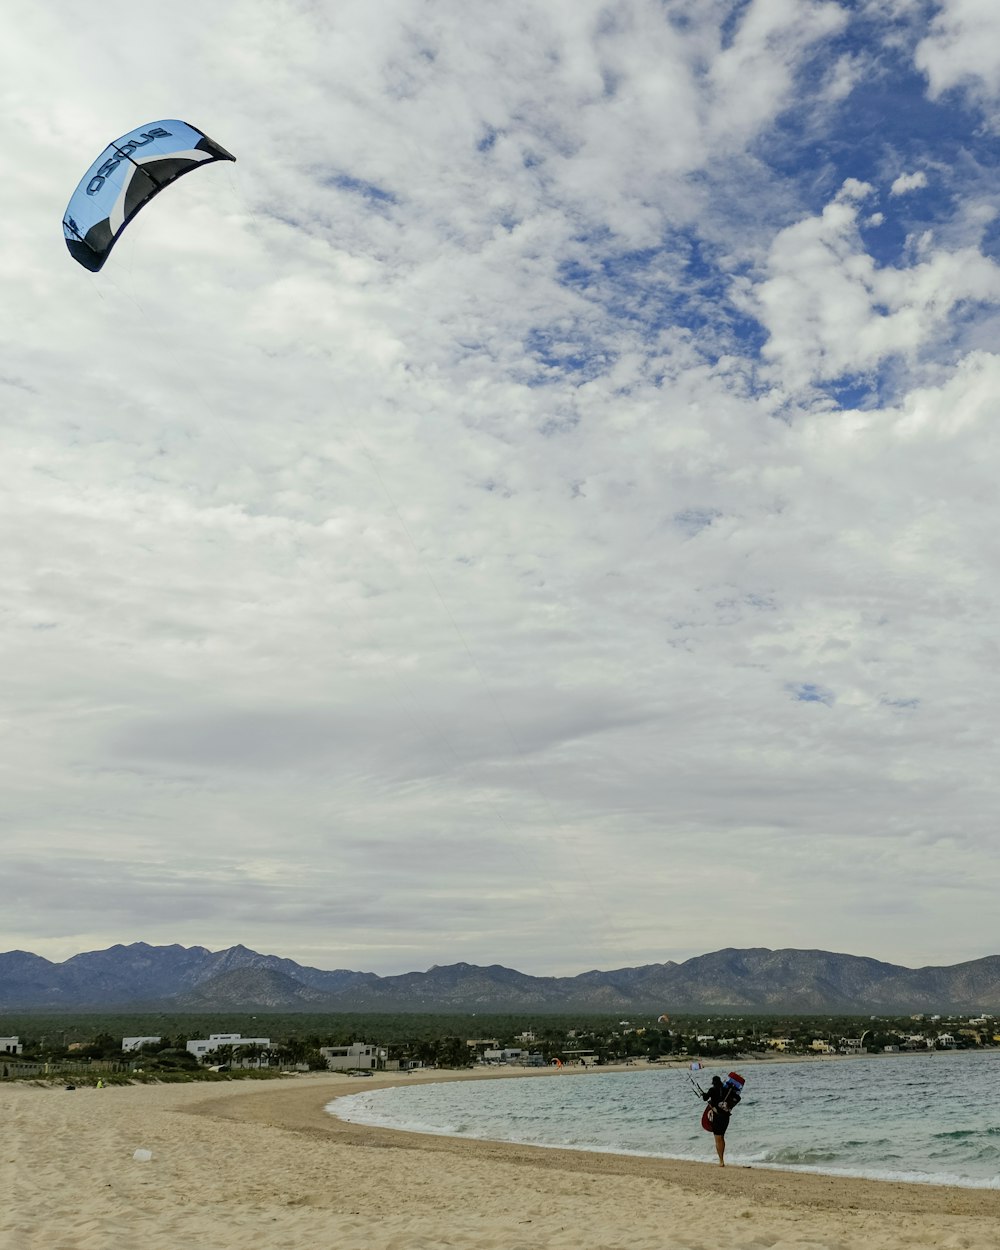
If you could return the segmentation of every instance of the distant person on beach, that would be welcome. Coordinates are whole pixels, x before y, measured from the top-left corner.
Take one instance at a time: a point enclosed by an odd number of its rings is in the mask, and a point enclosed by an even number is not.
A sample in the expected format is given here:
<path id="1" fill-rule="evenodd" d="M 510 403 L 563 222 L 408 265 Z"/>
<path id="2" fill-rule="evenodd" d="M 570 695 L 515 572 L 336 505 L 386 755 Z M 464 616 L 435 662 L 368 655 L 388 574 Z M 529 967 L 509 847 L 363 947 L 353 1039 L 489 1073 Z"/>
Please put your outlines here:
<path id="1" fill-rule="evenodd" d="M 711 1086 L 707 1092 L 702 1092 L 703 1099 L 708 1103 L 703 1120 L 703 1125 L 713 1133 L 720 1166 L 725 1167 L 725 1136 L 730 1120 L 732 1108 L 740 1101 L 739 1093 L 724 1086 L 721 1078 L 717 1075 L 712 1078 Z"/>

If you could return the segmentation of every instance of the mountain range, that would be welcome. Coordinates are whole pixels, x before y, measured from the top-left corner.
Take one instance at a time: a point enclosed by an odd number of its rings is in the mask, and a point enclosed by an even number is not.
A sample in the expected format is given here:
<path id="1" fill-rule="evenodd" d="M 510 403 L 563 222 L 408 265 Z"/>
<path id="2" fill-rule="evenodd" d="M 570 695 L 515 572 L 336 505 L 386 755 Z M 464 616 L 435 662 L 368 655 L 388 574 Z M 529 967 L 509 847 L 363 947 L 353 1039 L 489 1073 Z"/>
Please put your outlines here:
<path id="1" fill-rule="evenodd" d="M 927 1011 L 978 1012 L 1000 1010 L 1000 955 L 948 966 L 911 969 L 868 958 L 816 950 L 725 949 L 686 960 L 560 977 L 533 976 L 499 965 L 481 966 L 459 963 L 391 976 L 345 970 L 320 970 L 238 945 L 215 953 L 203 947 L 153 946 L 141 942 L 78 954 L 59 964 L 22 950 L 0 954 L 0 1010 L 48 1009 L 199 1012 L 226 1010 L 321 1012 L 621 1012 L 625 1011 L 702 1012 L 706 1010 L 854 1014 Z"/>

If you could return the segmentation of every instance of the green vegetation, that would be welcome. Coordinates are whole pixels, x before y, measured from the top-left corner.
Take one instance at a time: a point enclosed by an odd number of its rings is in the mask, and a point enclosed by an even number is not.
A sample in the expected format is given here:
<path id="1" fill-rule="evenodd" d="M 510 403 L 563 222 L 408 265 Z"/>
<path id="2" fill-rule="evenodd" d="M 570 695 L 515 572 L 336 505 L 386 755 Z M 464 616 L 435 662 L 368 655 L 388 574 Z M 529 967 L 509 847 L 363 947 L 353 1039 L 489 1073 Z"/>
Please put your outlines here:
<path id="1" fill-rule="evenodd" d="M 471 1066 L 488 1043 L 498 1048 L 528 1051 L 546 1063 L 560 1057 L 568 1063 L 582 1051 L 598 1064 L 642 1059 L 653 1061 L 697 1057 L 708 1061 L 770 1056 L 779 1050 L 787 1054 L 813 1054 L 822 1049 L 840 1053 L 860 1046 L 871 1052 L 893 1048 L 917 1050 L 932 1048 L 965 1049 L 994 1045 L 1000 1030 L 1000 1020 L 911 1016 L 676 1015 L 667 1019 L 636 1015 L 627 1020 L 605 1014 L 532 1017 L 529 1013 L 469 1014 L 307 1013 L 207 1014 L 24 1013 L 0 1016 L 0 1033 L 19 1036 L 24 1050 L 18 1058 L 0 1056 L 0 1075 L 14 1076 L 29 1065 L 47 1065 L 48 1073 L 63 1073 L 75 1081 L 230 1079 L 275 1076 L 280 1069 L 322 1069 L 326 1065 L 319 1048 L 365 1042 L 387 1048 L 388 1059 L 449 1068 Z M 241 1046 L 221 1045 L 204 1060 L 233 1071 L 210 1072 L 185 1049 L 188 1039 L 226 1033 L 269 1038 L 270 1046 L 250 1042 Z M 122 1053 L 122 1037 L 155 1036 L 161 1040 L 136 1052 Z"/>

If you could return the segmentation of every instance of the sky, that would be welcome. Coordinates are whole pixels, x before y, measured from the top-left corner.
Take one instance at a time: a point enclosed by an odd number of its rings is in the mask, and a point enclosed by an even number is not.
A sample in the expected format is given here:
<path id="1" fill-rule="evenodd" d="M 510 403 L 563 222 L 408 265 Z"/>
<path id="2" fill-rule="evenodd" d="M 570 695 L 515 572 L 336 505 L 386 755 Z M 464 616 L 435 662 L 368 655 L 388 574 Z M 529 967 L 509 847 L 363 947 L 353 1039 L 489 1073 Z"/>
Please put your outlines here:
<path id="1" fill-rule="evenodd" d="M 558 975 L 667 961 L 729 946 L 822 948 L 922 967 L 997 954 L 1000 670 L 996 479 L 1000 465 L 1000 10 L 993 0 L 556 0 L 479 5 L 450 0 L 249 0 L 152 8 L 11 0 L 0 55 L 0 336 L 0 946 L 59 959 L 119 942 L 249 947 L 315 966 L 392 974 L 463 961 Z M 192 172 L 141 210 L 96 276 L 72 261 L 61 236 L 66 201 L 103 146 L 135 126 L 178 117 L 201 128 L 238 158 Z"/>

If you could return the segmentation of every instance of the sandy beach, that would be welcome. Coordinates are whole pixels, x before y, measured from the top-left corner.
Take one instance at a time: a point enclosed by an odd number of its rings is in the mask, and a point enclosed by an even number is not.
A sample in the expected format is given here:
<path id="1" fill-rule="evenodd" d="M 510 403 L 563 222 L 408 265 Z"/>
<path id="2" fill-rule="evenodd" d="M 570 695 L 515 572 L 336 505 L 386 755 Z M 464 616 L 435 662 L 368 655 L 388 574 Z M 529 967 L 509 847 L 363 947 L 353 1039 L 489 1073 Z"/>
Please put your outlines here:
<path id="1" fill-rule="evenodd" d="M 1000 1244 L 1000 1192 L 887 1183 L 556 1150 L 426 1136 L 348 1125 L 323 1110 L 337 1096 L 358 1092 L 360 1081 L 335 1073 L 259 1082 L 66 1089 L 13 1083 L 0 1086 L 0 1114 L 4 1128 L 0 1173 L 5 1199 L 0 1220 L 1 1250 L 227 1250 L 231 1247 L 358 1250 L 427 1250 L 449 1246 L 471 1250 L 616 1249 L 643 1250 L 906 1250 L 995 1250 Z M 364 1087 L 429 1079 L 498 1079 L 438 1072 L 389 1081 L 365 1080 Z M 541 1074 L 539 1079 L 600 1079 L 600 1074 Z M 136 1149 L 153 1152 L 146 1163 L 133 1159 Z"/>

